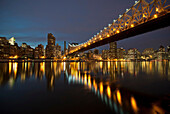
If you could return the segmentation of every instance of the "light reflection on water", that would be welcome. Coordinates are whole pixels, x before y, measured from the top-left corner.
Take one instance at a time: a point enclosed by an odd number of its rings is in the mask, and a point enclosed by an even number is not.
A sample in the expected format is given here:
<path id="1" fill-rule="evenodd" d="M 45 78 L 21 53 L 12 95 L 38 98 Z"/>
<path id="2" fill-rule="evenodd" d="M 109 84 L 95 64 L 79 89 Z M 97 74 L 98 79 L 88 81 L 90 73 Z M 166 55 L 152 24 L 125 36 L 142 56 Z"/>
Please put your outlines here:
<path id="1" fill-rule="evenodd" d="M 150 62 L 93 62 L 89 63 L 85 62 L 22 62 L 20 63 L 16 62 L 0 63 L 0 89 L 4 87 L 8 86 L 9 89 L 13 89 L 14 85 L 17 83 L 25 83 L 27 79 L 32 78 L 30 79 L 37 80 L 35 79 L 42 80 L 46 80 L 47 90 L 53 91 L 56 85 L 55 80 L 61 79 L 62 76 L 64 76 L 63 82 L 67 84 L 71 86 L 72 85 L 82 85 L 89 89 L 93 93 L 106 105 L 111 108 L 111 112 L 120 113 L 124 113 L 128 112 L 133 113 L 166 113 L 169 111 L 167 107 L 163 105 L 169 105 L 169 99 L 166 103 L 164 100 L 170 93 L 168 89 L 170 86 L 169 82 L 170 78 L 170 62 L 166 61 L 156 61 Z M 164 84 L 163 88 L 160 89 L 163 91 L 155 91 L 156 95 L 151 92 L 161 88 L 157 88 L 152 85 L 154 81 L 161 87 L 160 85 Z M 142 87 L 138 87 L 139 82 L 143 83 Z M 132 86 L 136 85 L 136 87 Z M 129 84 L 134 83 L 131 85 Z"/>

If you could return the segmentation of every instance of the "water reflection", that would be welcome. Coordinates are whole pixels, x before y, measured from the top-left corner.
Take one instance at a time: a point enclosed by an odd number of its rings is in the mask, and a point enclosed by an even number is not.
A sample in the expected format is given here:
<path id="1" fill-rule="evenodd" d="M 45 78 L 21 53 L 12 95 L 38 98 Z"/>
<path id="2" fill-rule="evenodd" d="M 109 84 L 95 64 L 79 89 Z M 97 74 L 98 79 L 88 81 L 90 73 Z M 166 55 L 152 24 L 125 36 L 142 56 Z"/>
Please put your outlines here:
<path id="1" fill-rule="evenodd" d="M 70 85 L 75 84 L 83 85 L 86 88 L 93 93 L 115 113 L 124 113 L 128 112 L 133 113 L 143 113 L 147 112 L 152 113 L 168 113 L 167 109 L 163 107 L 162 101 L 160 101 L 160 98 L 152 98 L 146 95 L 140 94 L 140 90 L 137 92 L 133 90 L 130 90 L 123 86 L 118 82 L 125 80 L 126 82 L 133 77 L 134 79 L 146 78 L 150 80 L 158 79 L 159 80 L 170 80 L 170 62 L 168 61 L 137 62 L 93 62 L 89 63 L 83 62 L 23 62 L 19 63 L 11 61 L 7 63 L 0 63 L 0 87 L 7 86 L 12 89 L 16 82 L 18 80 L 24 83 L 27 79 L 42 80 L 46 81 L 47 89 L 51 91 L 55 90 L 56 80 L 61 79 L 61 74 L 64 74 L 64 82 Z M 166 86 L 169 87 L 169 85 Z"/>

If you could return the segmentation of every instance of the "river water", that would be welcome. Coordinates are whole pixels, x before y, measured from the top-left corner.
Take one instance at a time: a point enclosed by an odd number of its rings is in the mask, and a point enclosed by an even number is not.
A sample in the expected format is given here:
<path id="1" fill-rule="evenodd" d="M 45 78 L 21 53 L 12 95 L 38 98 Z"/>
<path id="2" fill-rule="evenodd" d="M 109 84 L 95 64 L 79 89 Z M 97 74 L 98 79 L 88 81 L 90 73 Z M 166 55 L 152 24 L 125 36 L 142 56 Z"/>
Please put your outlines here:
<path id="1" fill-rule="evenodd" d="M 79 113 L 77 114 L 86 113 L 101 113 L 105 114 L 110 113 L 122 114 L 139 113 L 143 114 L 146 113 L 150 114 L 154 113 L 158 113 L 162 114 L 166 113 L 170 113 L 170 61 L 153 61 L 151 62 L 8 62 L 0 63 L 0 113 L 56 113 Z"/>

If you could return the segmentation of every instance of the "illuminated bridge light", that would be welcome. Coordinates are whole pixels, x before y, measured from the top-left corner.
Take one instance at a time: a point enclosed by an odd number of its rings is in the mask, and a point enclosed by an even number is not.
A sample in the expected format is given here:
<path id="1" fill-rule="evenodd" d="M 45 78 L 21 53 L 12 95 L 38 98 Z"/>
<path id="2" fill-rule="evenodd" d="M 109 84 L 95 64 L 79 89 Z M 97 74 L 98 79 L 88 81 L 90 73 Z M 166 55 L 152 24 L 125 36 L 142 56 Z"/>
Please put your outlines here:
<path id="1" fill-rule="evenodd" d="M 100 38 L 101 41 L 103 38 Z"/>
<path id="2" fill-rule="evenodd" d="M 134 27 L 134 24 L 131 24 L 131 27 Z"/>
<path id="3" fill-rule="evenodd" d="M 99 35 L 99 38 L 101 38 L 101 35 Z"/>
<path id="4" fill-rule="evenodd" d="M 87 47 L 86 43 L 84 46 L 85 47 Z"/>
<path id="5" fill-rule="evenodd" d="M 110 37 L 109 33 L 108 35 L 107 33 L 107 37 Z"/>
<path id="6" fill-rule="evenodd" d="M 117 29 L 116 33 L 120 33 L 119 29 L 118 31 Z"/>
<path id="7" fill-rule="evenodd" d="M 159 16 L 156 14 L 154 14 L 154 18 L 157 18 Z"/>
<path id="8" fill-rule="evenodd" d="M 113 31 L 117 30 L 115 29 L 114 27 Z"/>
<path id="9" fill-rule="evenodd" d="M 90 45 L 90 43 L 87 44 Z"/>
<path id="10" fill-rule="evenodd" d="M 92 42 L 95 43 L 95 41 Z"/>
<path id="11" fill-rule="evenodd" d="M 158 10 L 160 9 L 156 8 L 156 12 L 160 11 Z"/>

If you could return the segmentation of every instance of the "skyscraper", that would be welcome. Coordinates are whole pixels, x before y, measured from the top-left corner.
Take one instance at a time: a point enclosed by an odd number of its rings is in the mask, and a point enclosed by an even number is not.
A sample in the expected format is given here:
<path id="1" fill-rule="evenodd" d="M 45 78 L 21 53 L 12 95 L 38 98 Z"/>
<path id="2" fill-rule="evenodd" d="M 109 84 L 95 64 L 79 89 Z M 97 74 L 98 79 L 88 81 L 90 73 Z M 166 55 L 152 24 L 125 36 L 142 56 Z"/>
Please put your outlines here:
<path id="1" fill-rule="evenodd" d="M 54 53 L 56 53 L 55 49 L 56 51 L 55 44 L 55 38 L 52 33 L 48 33 L 48 45 L 46 47 L 46 58 L 54 58 L 56 54 Z"/>
<path id="2" fill-rule="evenodd" d="M 112 42 L 108 45 L 110 45 L 109 54 L 109 58 L 112 59 L 116 59 L 117 57 L 117 43 L 116 42 Z"/>
<path id="3" fill-rule="evenodd" d="M 48 33 L 48 45 L 51 46 L 55 46 L 55 38 L 52 33 Z"/>

